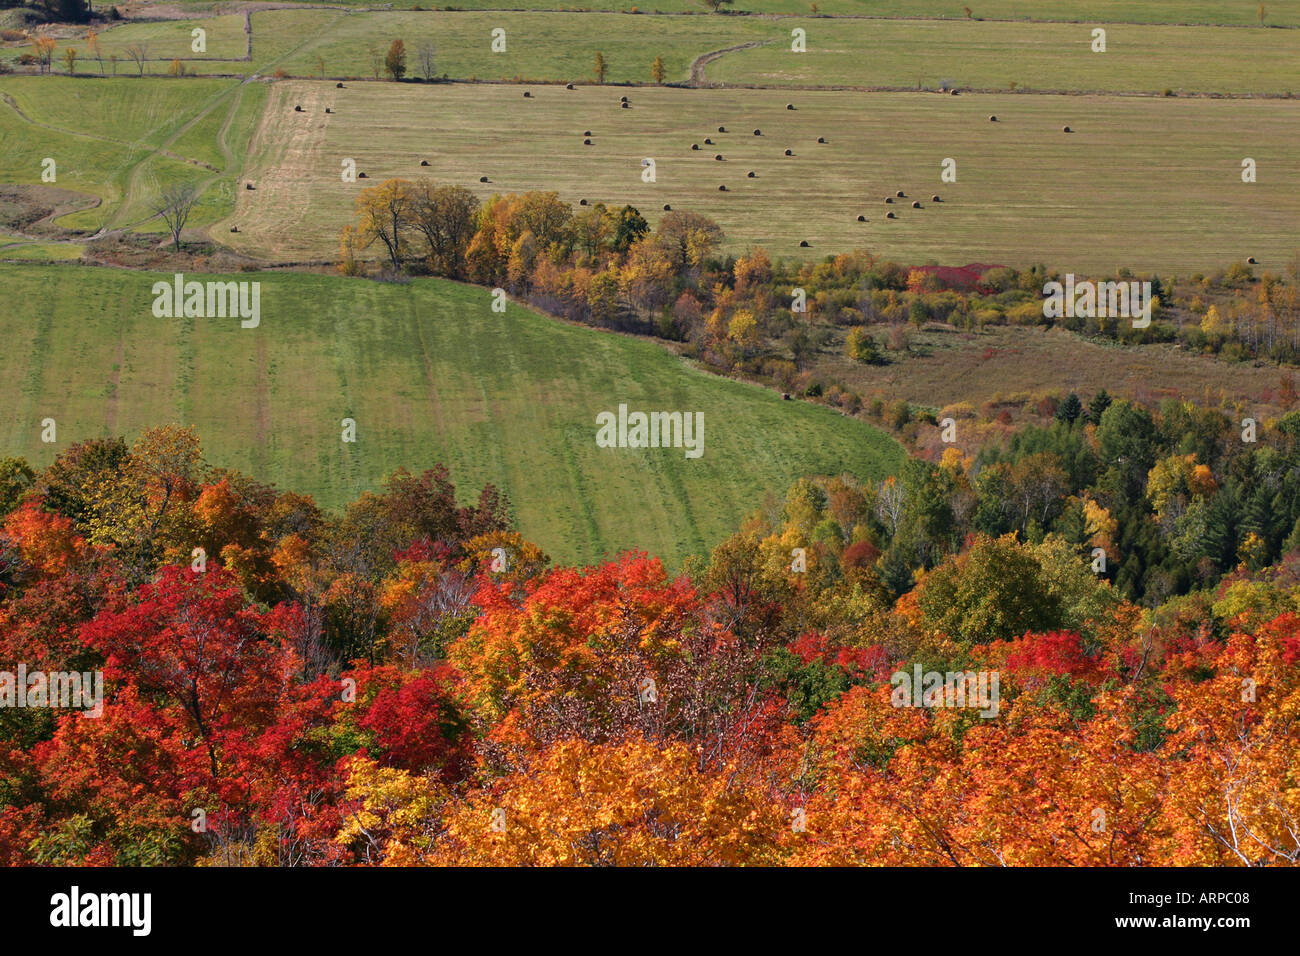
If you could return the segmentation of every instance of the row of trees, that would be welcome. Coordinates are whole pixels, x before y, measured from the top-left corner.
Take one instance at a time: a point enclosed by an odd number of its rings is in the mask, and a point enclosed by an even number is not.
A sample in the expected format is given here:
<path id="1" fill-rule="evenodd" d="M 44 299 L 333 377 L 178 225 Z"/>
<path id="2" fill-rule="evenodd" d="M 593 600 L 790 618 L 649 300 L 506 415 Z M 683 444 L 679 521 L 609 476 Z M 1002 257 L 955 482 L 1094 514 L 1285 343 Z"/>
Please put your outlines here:
<path id="1" fill-rule="evenodd" d="M 402 81 L 408 74 L 408 55 L 405 42 L 399 38 L 392 41 L 386 52 L 381 47 L 368 47 L 374 77 L 378 80 L 381 71 L 395 81 Z M 433 81 L 436 77 L 436 47 L 432 40 L 424 39 L 418 42 L 415 49 L 416 68 L 424 81 Z M 323 60 L 318 60 L 322 77 L 324 73 Z"/>
<path id="2" fill-rule="evenodd" d="M 408 73 L 406 44 L 401 38 L 394 39 L 385 53 L 376 46 L 369 49 L 374 77 L 378 80 L 381 70 L 394 81 L 402 81 Z M 419 72 L 426 82 L 436 79 L 435 60 L 435 46 L 431 40 L 421 40 L 416 47 L 416 59 Z M 593 58 L 593 75 L 597 83 L 604 84 L 608 70 L 603 52 L 596 51 Z M 661 57 L 657 56 L 651 66 L 651 77 L 656 84 L 662 85 L 666 77 L 666 68 Z"/>
<path id="3" fill-rule="evenodd" d="M 722 229 L 706 217 L 684 211 L 668 211 L 654 231 L 635 207 L 612 209 L 600 203 L 575 210 L 551 191 L 495 196 L 483 204 L 467 188 L 395 179 L 361 191 L 356 199 L 357 219 L 341 231 L 341 270 L 352 275 L 361 270 L 358 254 L 369 248 L 381 249 L 390 269 L 454 277 L 508 289 L 552 310 L 581 320 L 613 325 L 623 320 L 646 323 L 673 300 L 677 288 L 696 284 L 723 237 Z"/>
<path id="4" fill-rule="evenodd" d="M 57 41 L 52 36 L 36 33 L 28 39 L 33 52 L 20 56 L 19 63 L 35 64 L 41 73 L 51 72 Z M 145 66 L 150 57 L 150 51 L 148 41 L 138 41 L 124 47 L 126 58 L 135 64 L 139 75 L 143 75 Z M 88 56 L 96 58 L 101 76 L 105 74 L 105 58 L 97 35 L 93 30 L 86 34 L 85 40 Z M 65 47 L 62 58 L 66 71 L 69 75 L 75 74 L 79 53 L 76 47 Z M 183 75 L 184 67 L 180 59 L 172 59 L 168 70 L 171 75 Z M 107 58 L 114 75 L 116 75 L 119 56 L 115 52 Z"/>

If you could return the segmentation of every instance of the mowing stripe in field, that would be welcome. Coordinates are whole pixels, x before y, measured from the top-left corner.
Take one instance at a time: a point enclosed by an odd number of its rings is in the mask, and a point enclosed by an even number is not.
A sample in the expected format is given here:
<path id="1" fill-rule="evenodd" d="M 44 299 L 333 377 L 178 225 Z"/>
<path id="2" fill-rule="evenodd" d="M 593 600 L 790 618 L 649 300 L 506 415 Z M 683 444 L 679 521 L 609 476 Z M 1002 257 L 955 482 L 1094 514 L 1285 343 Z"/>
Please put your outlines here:
<path id="1" fill-rule="evenodd" d="M 337 509 L 402 465 L 416 472 L 442 461 L 466 496 L 489 480 L 510 496 L 523 533 L 563 561 L 593 561 L 625 547 L 641 547 L 674 562 L 705 551 L 739 526 L 744 516 L 802 475 L 847 472 L 875 480 L 899 467 L 904 453 L 891 438 L 855 419 L 695 369 L 654 343 L 563 323 L 511 305 L 504 315 L 491 312 L 489 291 L 439 280 L 419 280 L 403 285 L 291 273 L 245 273 L 220 279 L 262 282 L 261 326 L 242 330 L 238 318 L 157 319 L 151 312 L 156 274 L 78 267 L 2 265 L 0 279 L 4 300 L 24 303 L 0 316 L 0 330 L 17 360 L 0 367 L 0 391 L 9 412 L 0 420 L 0 456 L 20 454 L 41 467 L 69 443 L 118 431 L 132 438 L 151 425 L 178 421 L 197 427 L 209 461 L 309 494 Z M 704 457 L 688 460 L 683 449 L 597 448 L 596 415 L 622 403 L 632 410 L 704 413 Z M 58 422 L 58 446 L 40 443 L 40 420 L 49 416 Z M 356 419 L 357 443 L 341 442 L 342 419 Z"/>

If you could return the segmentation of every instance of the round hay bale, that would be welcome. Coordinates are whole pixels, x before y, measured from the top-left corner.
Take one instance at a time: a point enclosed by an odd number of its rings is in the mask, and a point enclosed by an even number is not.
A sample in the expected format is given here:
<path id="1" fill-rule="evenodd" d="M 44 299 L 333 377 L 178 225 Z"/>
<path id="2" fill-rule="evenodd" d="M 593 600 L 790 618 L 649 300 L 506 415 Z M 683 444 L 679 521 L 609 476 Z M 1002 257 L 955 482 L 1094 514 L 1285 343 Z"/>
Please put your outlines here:
<path id="1" fill-rule="evenodd" d="M 905 192 L 901 190 L 897 190 L 895 194 L 896 198 L 906 198 Z"/>
<path id="2" fill-rule="evenodd" d="M 809 248 L 809 243 L 805 240 L 801 240 L 799 244 L 800 248 Z"/>
<path id="3" fill-rule="evenodd" d="M 950 91 L 950 94 L 954 96 L 959 95 L 959 91 L 955 88 Z"/>
<path id="4" fill-rule="evenodd" d="M 574 90 L 575 88 L 574 84 L 573 83 L 569 83 L 567 84 L 566 85 L 566 90 Z"/>
<path id="5" fill-rule="evenodd" d="M 664 204 L 663 209 L 663 211 L 671 211 L 671 207 L 672 208 L 670 204 Z"/>
<path id="6" fill-rule="evenodd" d="M 1252 256 L 1247 259 L 1247 263 L 1253 265 L 1258 264 L 1256 258 Z"/>
<path id="7" fill-rule="evenodd" d="M 525 99 L 526 98 L 531 98 L 531 92 L 529 91 L 524 91 L 523 95 Z"/>
<path id="8" fill-rule="evenodd" d="M 785 106 L 787 110 L 795 110 L 795 106 L 791 103 L 789 103 Z"/>
<path id="9" fill-rule="evenodd" d="M 787 149 L 784 151 L 784 155 L 788 157 L 793 155 L 793 153 L 791 149 Z"/>
<path id="10" fill-rule="evenodd" d="M 588 131 L 584 131 L 583 135 L 587 137 L 589 137 L 593 135 L 592 131 L 590 130 L 586 130 Z"/>
<path id="11" fill-rule="evenodd" d="M 753 171 L 749 171 L 747 174 L 747 178 L 756 178 L 756 173 Z"/>
<path id="12" fill-rule="evenodd" d="M 345 88 L 343 83 L 342 82 L 338 82 L 337 84 L 336 82 L 336 88 L 341 89 Z"/>
<path id="13" fill-rule="evenodd" d="M 912 201 L 912 208 L 917 209 L 922 208 L 920 201 Z"/>
<path id="14" fill-rule="evenodd" d="M 294 110 L 296 112 L 303 112 L 303 108 L 299 105 L 295 105 Z"/>
<path id="15" fill-rule="evenodd" d="M 886 219 L 895 219 L 897 218 L 894 212 L 891 211 L 886 214 Z"/>
<path id="16" fill-rule="evenodd" d="M 825 144 L 826 142 L 825 138 L 823 137 L 818 137 L 817 142 L 820 144 Z"/>
<path id="17" fill-rule="evenodd" d="M 621 105 L 622 108 L 626 109 L 630 108 L 630 103 L 624 101 Z"/>
<path id="18" fill-rule="evenodd" d="M 867 218 L 863 215 L 859 214 L 856 221 L 861 222 L 866 222 Z"/>
<path id="19" fill-rule="evenodd" d="M 360 179 L 368 178 L 368 174 L 364 172 L 357 173 L 357 178 Z"/>
<path id="20" fill-rule="evenodd" d="M 584 198 L 579 200 L 579 205 L 582 206 L 586 206 L 588 205 L 588 201 Z"/>
<path id="21" fill-rule="evenodd" d="M 588 146 L 592 145 L 592 140 L 588 138 L 589 139 L 584 139 L 584 145 Z"/>
<path id="22" fill-rule="evenodd" d="M 762 134 L 760 129 L 754 129 L 753 131 L 753 135 L 756 136 L 761 136 Z"/>
<path id="23" fill-rule="evenodd" d="M 718 191 L 727 191 L 727 187 L 725 185 L 721 185 L 718 187 Z"/>
<path id="24" fill-rule="evenodd" d="M 726 133 L 727 131 L 725 127 L 726 126 L 719 126 L 716 130 L 720 133 Z"/>
<path id="25" fill-rule="evenodd" d="M 479 179 L 480 184 L 481 183 L 488 183 L 489 181 L 488 177 L 482 175 Z"/>
<path id="26" fill-rule="evenodd" d="M 1063 133 L 1070 133 L 1072 132 L 1071 128 L 1067 125 L 1062 128 Z"/>
<path id="27" fill-rule="evenodd" d="M 997 122 L 997 118 L 996 115 L 990 115 L 989 117 L 989 121 L 992 122 Z"/>
<path id="28" fill-rule="evenodd" d="M 620 102 L 629 102 L 629 98 L 625 95 L 620 98 Z"/>
<path id="29" fill-rule="evenodd" d="M 722 154 L 716 154 L 714 158 L 716 162 L 717 161 L 723 161 L 724 158 Z"/>
<path id="30" fill-rule="evenodd" d="M 429 166 L 430 165 L 428 161 L 426 160 L 421 160 L 420 165 L 420 166 L 425 167 Z"/>
<path id="31" fill-rule="evenodd" d="M 891 204 L 895 201 L 893 197 L 886 197 L 884 201 L 887 204 Z"/>
<path id="32" fill-rule="evenodd" d="M 937 195 L 932 195 L 931 201 L 937 203 L 942 201 L 939 195 L 935 194 Z"/>
<path id="33" fill-rule="evenodd" d="M 707 138 L 704 140 L 704 144 L 709 145 L 713 145 L 713 140 L 712 142 L 711 138 Z"/>
<path id="34" fill-rule="evenodd" d="M 691 147 L 692 151 L 697 151 L 700 149 L 700 145 L 697 143 L 693 143 Z"/>

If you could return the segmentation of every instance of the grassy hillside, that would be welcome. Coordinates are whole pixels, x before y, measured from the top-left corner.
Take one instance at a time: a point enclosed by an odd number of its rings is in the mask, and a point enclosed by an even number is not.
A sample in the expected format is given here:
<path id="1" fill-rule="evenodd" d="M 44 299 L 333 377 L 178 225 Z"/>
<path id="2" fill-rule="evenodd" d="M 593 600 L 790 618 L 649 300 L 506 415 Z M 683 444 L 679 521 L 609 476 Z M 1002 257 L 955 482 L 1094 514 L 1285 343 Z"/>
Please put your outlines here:
<path id="1" fill-rule="evenodd" d="M 511 496 L 522 531 L 563 561 L 587 561 L 634 546 L 674 561 L 710 548 L 771 494 L 803 474 L 847 472 L 878 479 L 899 465 L 902 449 L 883 433 L 827 410 L 694 370 L 656 344 L 561 323 L 512 305 L 505 314 L 491 312 L 487 291 L 432 279 L 397 285 L 299 274 L 247 273 L 228 278 L 262 281 L 262 320 L 259 329 L 241 329 L 237 319 L 157 319 L 151 314 L 153 273 L 6 264 L 0 270 L 4 299 L 24 306 L 0 312 L 0 332 L 11 360 L 0 365 L 0 391 L 8 406 L 0 422 L 0 455 L 23 455 L 42 467 L 71 442 L 175 421 L 196 425 L 210 461 L 316 496 L 323 505 L 339 507 L 401 465 L 415 471 L 443 461 L 465 491 L 491 480 Z M 595 415 L 621 403 L 632 409 L 702 411 L 705 422 L 703 457 L 689 461 L 680 449 L 597 449 Z M 40 421 L 49 416 L 58 421 L 58 446 L 40 443 Z M 340 421 L 347 416 L 357 421 L 357 444 L 342 443 Z"/>

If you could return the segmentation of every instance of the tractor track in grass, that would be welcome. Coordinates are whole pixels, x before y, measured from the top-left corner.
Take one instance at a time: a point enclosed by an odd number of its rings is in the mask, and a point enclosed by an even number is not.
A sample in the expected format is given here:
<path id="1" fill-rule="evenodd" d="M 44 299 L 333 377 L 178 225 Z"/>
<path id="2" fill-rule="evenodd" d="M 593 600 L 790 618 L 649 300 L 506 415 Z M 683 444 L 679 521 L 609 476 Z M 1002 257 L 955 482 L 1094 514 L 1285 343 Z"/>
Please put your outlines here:
<path id="1" fill-rule="evenodd" d="M 707 86 L 704 73 L 705 66 L 729 53 L 763 46 L 776 41 L 750 41 L 745 43 L 707 52 L 695 58 L 691 65 L 689 75 L 689 83 L 691 87 L 702 88 Z"/>
<path id="2" fill-rule="evenodd" d="M 218 181 L 227 176 L 237 180 L 243 166 L 229 143 L 229 133 L 243 99 L 245 87 L 249 82 L 259 79 L 260 73 L 256 71 L 241 77 L 228 77 L 240 80 L 237 84 L 216 94 L 159 145 L 151 147 L 141 142 L 130 142 L 103 135 L 68 129 L 39 121 L 26 114 L 14 98 L 8 93 L 0 92 L 0 98 L 23 122 L 58 134 L 109 143 L 145 152 L 130 165 L 120 200 L 98 230 L 87 236 L 40 240 L 57 244 L 87 243 L 113 234 L 120 234 L 161 218 L 160 211 L 126 222 L 127 211 L 139 195 L 140 181 L 153 157 L 159 156 L 204 169 L 212 174 L 199 182 L 197 186 L 200 197 Z M 218 146 L 225 161 L 224 169 L 183 155 L 169 148 L 224 101 L 229 101 L 227 114 L 217 136 Z M 308 38 L 268 65 L 268 69 L 295 53 L 313 39 Z M 251 56 L 252 34 L 250 21 L 248 33 L 249 50 Z M 96 196 L 96 203 L 85 208 L 94 208 L 104 201 Z"/>

